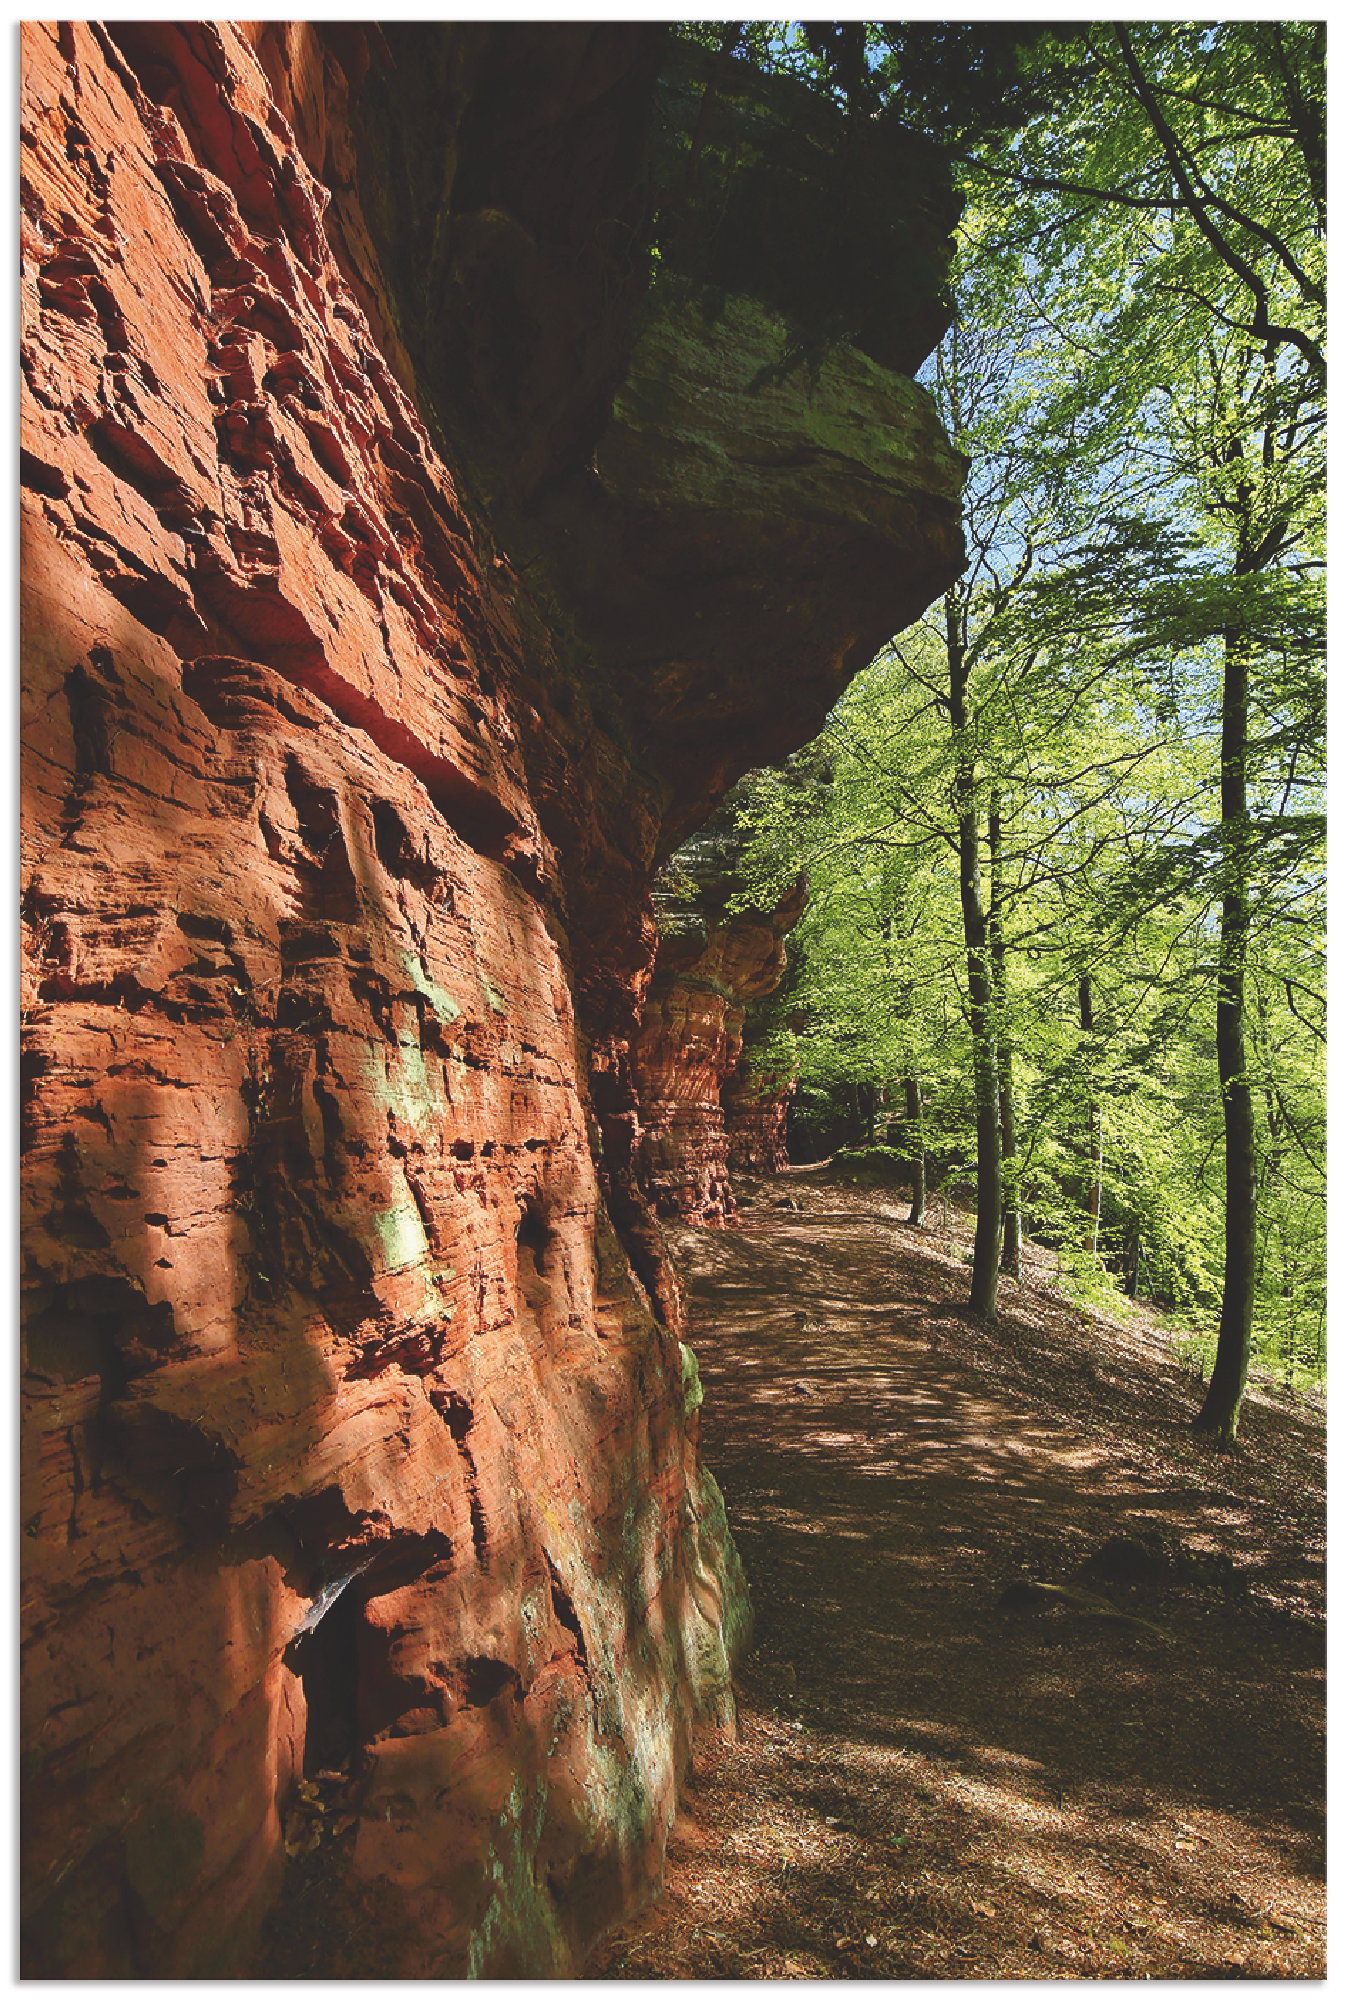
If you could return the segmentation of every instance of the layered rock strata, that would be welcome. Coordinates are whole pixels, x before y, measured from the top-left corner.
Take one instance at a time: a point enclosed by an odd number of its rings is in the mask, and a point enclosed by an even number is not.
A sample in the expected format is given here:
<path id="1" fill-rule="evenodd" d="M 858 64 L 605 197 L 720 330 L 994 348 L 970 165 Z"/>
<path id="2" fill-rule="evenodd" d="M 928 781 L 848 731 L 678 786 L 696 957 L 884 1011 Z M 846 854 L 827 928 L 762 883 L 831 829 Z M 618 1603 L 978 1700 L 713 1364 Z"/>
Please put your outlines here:
<path id="1" fill-rule="evenodd" d="M 695 259 L 650 261 L 652 131 L 682 160 L 697 99 L 654 28 L 333 27 L 199 23 L 25 26 L 22 87 L 23 1084 L 25 1972 L 58 1977 L 568 1974 L 602 1926 L 652 1889 L 693 1727 L 731 1720 L 730 1666 L 748 1615 L 719 1497 L 697 1454 L 695 1364 L 678 1338 L 678 1298 L 642 1188 L 631 1047 L 654 953 L 650 876 L 738 772 L 804 736 L 861 661 L 958 569 L 957 468 L 920 393 L 884 358 L 843 341 L 800 363 L 780 288 L 705 298 Z M 325 1783 L 349 1808 L 318 1847 L 296 1824 Z M 299 1941 L 316 1909 L 311 1961 L 268 1959 L 262 1926 Z M 928 239 L 949 227 L 935 176 Z M 730 78 L 714 117 L 742 116 Z"/>
<path id="2" fill-rule="evenodd" d="M 750 1060 L 741 1058 L 738 1070 L 722 1093 L 728 1142 L 728 1166 L 731 1177 L 757 1178 L 781 1172 L 789 1163 L 788 1119 L 798 1080 L 794 1075 L 754 1069 Z"/>
<path id="3" fill-rule="evenodd" d="M 750 1003 L 775 991 L 786 968 L 785 937 L 804 909 L 808 887 L 803 876 L 770 912 L 717 910 L 716 884 L 707 884 L 680 922 L 665 902 L 663 931 L 633 1056 L 641 1109 L 643 1178 L 660 1212 L 711 1226 L 732 1220 L 736 1210 L 731 1178 L 732 1127 L 738 1116 L 740 1170 L 746 1168 L 750 1131 L 756 1159 L 771 1151 L 771 1164 L 747 1170 L 772 1171 L 777 1165 L 776 1126 L 784 1137 L 786 1091 L 778 1118 L 763 1105 L 756 1085 L 742 1067 L 745 1016 Z"/>

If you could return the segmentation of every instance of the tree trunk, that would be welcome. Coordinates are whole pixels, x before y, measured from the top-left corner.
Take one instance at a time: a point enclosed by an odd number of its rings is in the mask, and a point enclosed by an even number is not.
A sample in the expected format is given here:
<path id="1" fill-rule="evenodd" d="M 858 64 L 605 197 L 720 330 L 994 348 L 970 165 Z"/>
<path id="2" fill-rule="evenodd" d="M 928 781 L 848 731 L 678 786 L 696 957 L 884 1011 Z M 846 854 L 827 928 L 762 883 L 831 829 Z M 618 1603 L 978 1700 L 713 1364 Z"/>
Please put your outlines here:
<path id="1" fill-rule="evenodd" d="M 995 1011 L 981 883 L 975 759 L 969 736 L 966 697 L 968 672 L 961 611 L 952 592 L 945 599 L 951 723 L 955 755 L 954 793 L 958 815 L 960 897 L 966 955 L 970 1022 L 972 1037 L 977 1140 L 976 1223 L 970 1305 L 973 1312 L 990 1321 L 996 1318 L 999 1251 L 1002 1221 L 1002 1185 Z"/>
<path id="2" fill-rule="evenodd" d="M 1000 1268 L 1018 1282 L 1021 1270 L 1022 1218 L 1018 1181 L 1015 1175 L 1015 1160 L 1018 1144 L 1018 1134 L 1014 1111 L 1012 1053 L 1006 1048 L 1001 1057 L 998 1084 L 999 1109 L 1003 1163 L 1003 1225 Z"/>
<path id="3" fill-rule="evenodd" d="M 904 1079 L 904 1096 L 908 1143 L 911 1148 L 912 1205 L 908 1221 L 911 1226 L 923 1226 L 925 1213 L 927 1189 L 927 1168 L 923 1108 L 920 1084 L 918 1078 L 910 1076 Z"/>
<path id="4" fill-rule="evenodd" d="M 1222 1306 L 1215 1365 L 1195 1428 L 1212 1434 L 1222 1448 L 1234 1447 L 1251 1354 L 1257 1230 L 1256 1152 L 1253 1096 L 1247 1073 L 1244 1031 L 1245 968 L 1250 917 L 1248 885 L 1249 841 L 1246 777 L 1249 694 L 1249 646 L 1242 632 L 1226 633 L 1222 717 L 1221 819 L 1223 872 L 1216 1015 L 1216 1050 L 1225 1126 L 1225 1258 Z"/>
<path id="5" fill-rule="evenodd" d="M 1097 1254 L 1102 1200 L 1102 1106 L 1092 1092 L 1088 1112 L 1088 1142 L 1090 1165 L 1086 1204 L 1088 1220 L 1087 1247 L 1091 1255 Z M 1094 1023 L 1091 979 L 1086 975 L 1080 978 L 1078 985 L 1080 1024 L 1083 1034 L 1093 1037 Z"/>
<path id="6" fill-rule="evenodd" d="M 1020 1275 L 1022 1226 L 1019 1185 L 1014 1166 L 1018 1141 L 1014 1107 L 1013 1051 L 1007 1016 L 1008 986 L 1003 918 L 1002 827 L 999 792 L 993 791 L 988 828 L 991 889 L 988 923 L 991 968 L 997 1009 L 997 1066 L 1003 1212 L 1000 1264 L 1003 1273 L 1018 1281 Z"/>
<path id="7" fill-rule="evenodd" d="M 963 911 L 973 1055 L 977 1142 L 977 1214 L 970 1307 L 981 1316 L 992 1321 L 996 1316 L 999 1252 L 1002 1227 L 1002 1183 L 998 1065 L 995 1040 L 993 996 L 987 970 L 985 927 L 979 884 L 976 814 L 962 816 L 960 842 L 961 903 Z"/>

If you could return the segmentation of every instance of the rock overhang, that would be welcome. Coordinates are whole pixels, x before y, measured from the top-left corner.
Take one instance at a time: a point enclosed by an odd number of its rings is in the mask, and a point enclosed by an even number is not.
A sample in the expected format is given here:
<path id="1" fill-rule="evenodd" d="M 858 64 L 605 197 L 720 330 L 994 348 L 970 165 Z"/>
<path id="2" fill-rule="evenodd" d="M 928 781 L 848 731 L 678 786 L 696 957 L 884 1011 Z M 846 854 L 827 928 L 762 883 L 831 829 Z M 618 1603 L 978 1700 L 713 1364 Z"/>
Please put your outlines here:
<path id="1" fill-rule="evenodd" d="M 838 338 L 792 363 L 789 292 L 724 297 L 669 255 L 652 283 L 647 133 L 669 37 L 644 28 L 196 23 L 34 24 L 25 30 L 24 346 L 26 1098 L 28 1717 L 33 1758 L 25 1853 L 29 1964 L 51 1976 L 231 1976 L 257 1964 L 257 1927 L 292 1873 L 291 1800 L 347 1682 L 331 1740 L 413 1780 L 367 1787 L 343 1893 L 369 1932 L 328 1943 L 395 1976 L 571 1970 L 597 1928 L 652 1886 L 693 1724 L 724 1721 L 746 1613 L 738 1564 L 683 1395 L 678 1294 L 637 1180 L 629 1045 L 654 956 L 648 885 L 657 858 L 745 766 L 807 735 L 846 677 L 956 559 L 950 502 L 915 392 L 870 352 Z M 922 465 L 844 436 L 834 381 L 921 444 Z M 759 343 L 750 378 L 726 351 L 733 328 Z M 641 429 L 665 370 L 671 421 Z M 305 1628 L 336 1577 L 354 1580 Z"/>

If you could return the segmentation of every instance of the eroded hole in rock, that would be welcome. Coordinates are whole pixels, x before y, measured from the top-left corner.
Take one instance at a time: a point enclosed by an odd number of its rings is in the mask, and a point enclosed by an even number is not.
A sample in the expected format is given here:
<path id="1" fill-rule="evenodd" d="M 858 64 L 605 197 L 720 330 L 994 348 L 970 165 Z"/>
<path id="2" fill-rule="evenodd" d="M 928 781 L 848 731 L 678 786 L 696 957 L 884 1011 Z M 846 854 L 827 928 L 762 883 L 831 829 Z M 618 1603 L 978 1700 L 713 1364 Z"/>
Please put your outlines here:
<path id="1" fill-rule="evenodd" d="M 286 788 L 295 811 L 299 836 L 306 855 L 297 863 L 303 884 L 307 916 L 341 924 L 353 923 L 359 915 L 359 895 L 343 829 L 336 792 L 312 778 L 293 756 L 288 760 L 285 773 Z"/>
<path id="2" fill-rule="evenodd" d="M 24 1325 L 30 1369 L 53 1381 L 72 1381 L 102 1374 L 109 1395 L 118 1393 L 123 1383 L 157 1365 L 176 1343 L 176 1328 L 171 1305 L 165 1300 L 152 1305 L 131 1281 L 113 1276 L 91 1275 L 38 1291 Z"/>
<path id="3" fill-rule="evenodd" d="M 473 1412 L 471 1407 L 461 1395 L 451 1390 L 431 1390 L 431 1400 L 433 1406 L 450 1431 L 456 1443 L 461 1445 L 466 1439 L 473 1422 Z"/>
<path id="4" fill-rule="evenodd" d="M 552 1238 L 552 1233 L 538 1204 L 530 1199 L 524 1206 L 516 1231 L 516 1241 L 521 1252 L 527 1251 L 531 1256 L 535 1270 L 540 1276 L 545 1275 L 546 1257 Z"/>
<path id="5" fill-rule="evenodd" d="M 424 1536 L 399 1536 L 373 1553 L 352 1551 L 342 1557 L 343 1566 L 315 1596 L 303 1623 L 285 1652 L 286 1663 L 302 1682 L 308 1712 L 303 1763 L 304 1775 L 350 1768 L 364 1745 L 398 1726 L 403 1715 L 425 1699 L 425 1689 L 407 1684 L 390 1660 L 390 1633 L 368 1615 L 371 1601 L 422 1580 L 432 1585 L 452 1559 L 449 1538 L 435 1532 Z"/>
<path id="6" fill-rule="evenodd" d="M 66 497 L 70 489 L 70 484 L 66 474 L 59 467 L 49 464 L 21 447 L 20 452 L 20 484 L 41 493 L 49 498 L 58 499 Z"/>
<path id="7" fill-rule="evenodd" d="M 424 839 L 418 847 L 399 812 L 386 800 L 374 799 L 369 802 L 373 824 L 376 853 L 387 873 L 410 881 L 428 897 L 439 881 L 439 873 L 425 852 Z"/>
<path id="8" fill-rule="evenodd" d="M 482 1503 L 476 1461 L 467 1441 L 474 1419 L 474 1412 L 466 1400 L 454 1390 L 431 1389 L 430 1394 L 431 1405 L 447 1426 L 461 1455 L 465 1469 L 471 1530 L 476 1558 L 480 1566 L 485 1563 L 488 1537 L 485 1513 Z"/>
<path id="9" fill-rule="evenodd" d="M 522 1696 L 522 1684 L 518 1672 L 506 1663 L 489 1657 L 475 1656 L 463 1660 L 460 1671 L 463 1704 L 467 1706 L 484 1707 L 508 1689 L 518 1697 Z"/>
<path id="10" fill-rule="evenodd" d="M 349 1578 L 312 1628 L 295 1639 L 286 1653 L 287 1662 L 302 1681 L 307 1710 L 303 1767 L 305 1775 L 348 1767 L 360 1747 L 360 1639 L 365 1626 L 364 1603 Z"/>
<path id="11" fill-rule="evenodd" d="M 177 913 L 176 920 L 178 927 L 188 937 L 227 945 L 233 942 L 233 925 L 221 915 L 211 913 L 182 911 Z"/>
<path id="12" fill-rule="evenodd" d="M 330 844 L 340 833 L 340 818 L 335 792 L 313 780 L 295 758 L 289 758 L 285 770 L 285 786 L 296 814 L 300 838 L 313 854 L 321 858 Z"/>

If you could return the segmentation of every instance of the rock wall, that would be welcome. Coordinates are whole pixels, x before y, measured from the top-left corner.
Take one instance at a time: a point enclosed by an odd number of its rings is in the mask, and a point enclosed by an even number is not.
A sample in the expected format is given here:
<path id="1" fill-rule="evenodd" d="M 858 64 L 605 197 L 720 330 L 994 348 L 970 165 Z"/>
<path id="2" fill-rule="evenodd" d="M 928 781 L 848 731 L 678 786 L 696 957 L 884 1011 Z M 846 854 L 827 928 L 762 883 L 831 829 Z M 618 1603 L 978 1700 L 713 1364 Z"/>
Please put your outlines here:
<path id="1" fill-rule="evenodd" d="M 732 1221 L 736 1207 L 731 1182 L 731 1115 L 726 1097 L 737 1082 L 742 1168 L 744 1135 L 758 1124 L 759 1100 L 740 1069 L 747 1004 L 776 990 L 786 967 L 784 939 L 804 908 L 808 886 L 802 877 L 771 912 L 707 913 L 701 923 L 679 924 L 666 918 L 633 1057 L 640 1103 L 642 1179 L 660 1212 L 704 1225 Z"/>
<path id="2" fill-rule="evenodd" d="M 790 1105 L 799 1082 L 795 1075 L 783 1076 L 773 1072 L 759 1073 L 741 1058 L 739 1068 L 723 1092 L 728 1140 L 728 1165 L 731 1176 L 758 1177 L 781 1172 L 789 1163 L 787 1134 Z"/>
<path id="3" fill-rule="evenodd" d="M 957 466 L 920 395 L 892 364 L 844 342 L 797 366 L 786 300 L 772 290 L 705 297 L 694 260 L 648 256 L 659 140 L 679 168 L 700 99 L 656 28 L 193 24 L 27 24 L 22 39 L 24 1961 L 28 1977 L 553 1976 L 573 1971 L 601 1927 L 656 1886 L 675 1787 L 697 1725 L 728 1726 L 747 1605 L 718 1494 L 697 1453 L 695 1364 L 678 1339 L 678 1296 L 640 1180 L 631 1046 L 653 958 L 650 876 L 738 773 L 807 735 L 853 670 L 958 570 Z M 758 113 L 728 74 L 704 125 Z M 936 175 L 923 185 L 935 244 L 951 219 Z"/>

